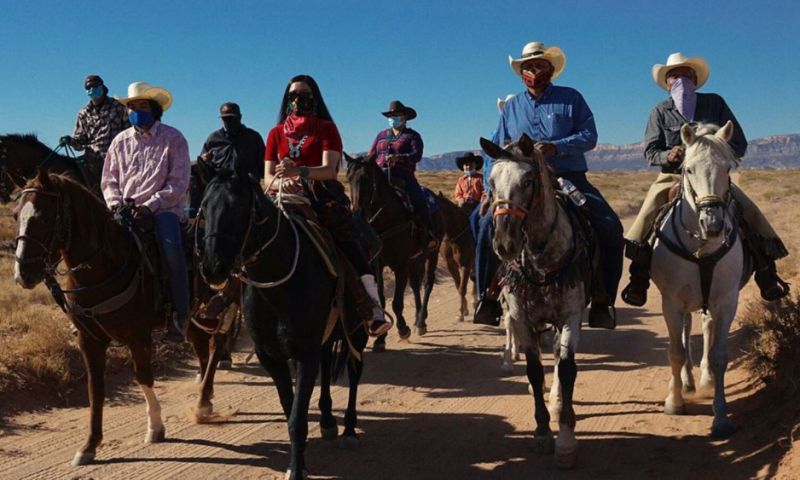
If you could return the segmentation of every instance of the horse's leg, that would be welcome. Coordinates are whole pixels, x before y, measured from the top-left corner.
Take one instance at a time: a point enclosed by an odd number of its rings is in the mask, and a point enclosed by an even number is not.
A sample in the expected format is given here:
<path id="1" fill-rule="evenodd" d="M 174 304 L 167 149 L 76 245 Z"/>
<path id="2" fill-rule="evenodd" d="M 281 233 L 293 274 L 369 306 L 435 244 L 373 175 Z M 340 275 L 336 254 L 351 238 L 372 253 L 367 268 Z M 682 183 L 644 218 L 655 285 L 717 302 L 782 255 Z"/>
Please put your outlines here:
<path id="1" fill-rule="evenodd" d="M 682 387 L 682 392 L 684 395 L 694 393 L 695 391 L 695 385 L 694 378 L 692 373 L 693 365 L 691 342 L 692 320 L 691 314 L 687 314 L 685 318 L 682 334 L 682 341 L 685 351 L 685 359 L 681 374 L 683 384 Z"/>
<path id="2" fill-rule="evenodd" d="M 378 292 L 382 308 L 386 309 L 386 301 L 384 289 L 383 266 L 379 264 L 376 269 L 376 276 Z M 387 334 L 382 334 L 373 343 L 372 351 L 377 353 L 384 352 L 386 348 L 386 342 Z"/>
<path id="3" fill-rule="evenodd" d="M 79 334 L 79 345 L 87 371 L 87 380 L 90 411 L 90 434 L 86 442 L 75 454 L 72 464 L 76 466 L 88 464 L 94 460 L 97 448 L 102 441 L 102 421 L 105 392 L 104 376 L 105 370 L 107 344 L 98 342 L 94 340 L 85 338 L 83 334 Z"/>
<path id="4" fill-rule="evenodd" d="M 562 398 L 561 383 L 559 377 L 559 369 L 561 345 L 561 328 L 554 328 L 553 341 L 554 369 L 552 383 L 550 389 L 548 405 L 549 411 L 551 418 L 560 418 L 562 407 Z"/>
<path id="5" fill-rule="evenodd" d="M 562 406 L 559 418 L 559 432 L 555 444 L 555 465 L 561 468 L 572 468 L 576 457 L 577 443 L 575 435 L 576 418 L 573 406 L 573 397 L 574 387 L 577 375 L 577 369 L 575 358 L 579 338 L 580 326 L 587 311 L 573 313 L 563 326 L 560 337 L 559 360 L 557 375 L 562 393 Z M 534 390 L 538 387 L 533 385 Z"/>
<path id="6" fill-rule="evenodd" d="M 526 371 L 529 383 L 533 390 L 534 408 L 534 416 L 537 425 L 534 434 L 534 442 L 533 449 L 538 453 L 548 454 L 553 453 L 555 447 L 553 434 L 549 426 L 550 418 L 544 396 L 544 369 L 538 340 L 539 334 L 535 332 L 532 332 L 533 341 L 531 346 L 525 350 L 526 362 Z"/>
<path id="7" fill-rule="evenodd" d="M 430 255 L 429 256 L 425 263 L 424 280 L 424 289 L 423 294 L 421 322 L 418 322 L 417 329 L 418 335 L 424 335 L 427 331 L 427 326 L 426 322 L 428 317 L 428 309 L 429 301 L 435 281 L 436 270 L 438 263 L 438 252 Z"/>
<path id="8" fill-rule="evenodd" d="M 144 441 L 146 443 L 158 443 L 164 441 L 165 437 L 165 429 L 161 417 L 161 408 L 154 391 L 153 386 L 153 377 L 151 360 L 152 356 L 152 346 L 150 337 L 148 334 L 147 337 L 139 341 L 139 343 L 131 345 L 131 353 L 136 381 L 140 386 L 146 399 L 146 410 L 148 417 L 148 426 L 146 435 Z"/>
<path id="9" fill-rule="evenodd" d="M 285 477 L 286 480 L 299 480 L 307 478 L 308 474 L 305 463 L 305 451 L 308 429 L 308 409 L 313 390 L 319 370 L 320 358 L 319 350 L 310 345 L 307 351 L 297 359 L 296 372 L 296 391 L 289 420 L 289 433 L 291 444 L 291 457 L 290 464 Z"/>
<path id="10" fill-rule="evenodd" d="M 703 341 L 703 353 L 700 365 L 701 374 L 698 393 L 705 397 L 713 397 L 714 393 L 714 380 L 710 365 L 709 356 L 714 337 L 714 320 L 711 315 L 703 314 L 702 317 Z"/>
<path id="11" fill-rule="evenodd" d="M 460 315 L 459 317 L 460 321 L 464 321 L 464 318 L 469 315 L 469 308 L 467 300 L 467 291 L 469 287 L 471 265 L 460 266 L 460 274 L 459 294 L 461 303 L 460 308 Z"/>
<path id="12" fill-rule="evenodd" d="M 392 304 L 392 309 L 396 318 L 398 335 L 401 339 L 405 339 L 409 338 L 411 331 L 407 325 L 403 316 L 404 302 L 404 296 L 409 274 L 407 264 L 406 266 L 399 268 L 395 271 L 395 289 Z"/>
<path id="13" fill-rule="evenodd" d="M 714 388 L 715 389 L 713 403 L 714 420 L 712 424 L 711 437 L 716 438 L 723 438 L 731 435 L 736 429 L 735 424 L 730 420 L 725 395 L 725 386 L 724 379 L 728 363 L 728 339 L 730 327 L 735 317 L 738 299 L 738 290 L 727 299 L 723 299 L 712 313 L 714 327 L 710 355 L 711 371 L 713 372 Z"/>
<path id="14" fill-rule="evenodd" d="M 685 404 L 682 395 L 682 385 L 681 372 L 685 363 L 685 350 L 682 342 L 682 338 L 686 317 L 680 306 L 673 303 L 667 297 L 663 297 L 662 306 L 663 314 L 666 322 L 669 335 L 669 358 L 672 376 L 669 385 L 669 393 L 665 400 L 665 413 L 672 415 L 679 415 L 685 413 Z"/>
<path id="15" fill-rule="evenodd" d="M 207 345 L 213 342 L 213 349 L 210 355 L 207 355 L 208 359 L 203 376 L 201 380 L 201 386 L 200 395 L 195 412 L 197 420 L 201 422 L 213 413 L 213 404 L 211 401 L 214 395 L 214 383 L 215 375 L 219 361 L 224 352 L 225 345 L 227 334 L 217 334 L 212 337 L 209 336 L 209 341 Z"/>
<path id="16" fill-rule="evenodd" d="M 259 345 L 256 345 L 255 352 L 262 366 L 272 378 L 278 392 L 279 398 L 285 417 L 289 420 L 291 413 L 294 400 L 294 396 L 292 384 L 292 378 L 287 359 L 276 359 L 272 357 L 267 353 L 266 349 Z"/>
<path id="17" fill-rule="evenodd" d="M 187 333 L 189 339 L 198 360 L 199 368 L 199 372 L 196 377 L 196 383 L 202 383 L 202 379 L 204 378 L 209 356 L 210 354 L 209 343 L 211 339 L 209 335 L 202 331 L 194 325 L 190 323 Z"/>
<path id="18" fill-rule="evenodd" d="M 415 321 L 414 323 L 418 334 L 422 334 L 427 333 L 420 327 L 425 323 L 422 298 L 422 283 L 426 259 L 423 257 L 418 257 L 417 259 L 412 261 L 412 265 L 409 266 L 409 283 L 414 301 L 415 305 Z"/>
<path id="19" fill-rule="evenodd" d="M 320 419 L 320 429 L 322 438 L 326 440 L 332 440 L 336 439 L 338 435 L 338 431 L 336 419 L 332 413 L 332 400 L 330 390 L 331 376 L 332 349 L 333 345 L 330 341 L 329 344 L 323 347 L 320 362 L 320 395 L 318 405 L 321 414 Z"/>
<path id="20" fill-rule="evenodd" d="M 345 414 L 344 425 L 345 427 L 339 442 L 339 448 L 351 450 L 358 448 L 360 442 L 356 433 L 357 415 L 357 405 L 358 389 L 363 369 L 363 354 L 362 361 L 348 361 L 347 366 L 349 381 L 349 393 L 347 410 Z"/>
<path id="21" fill-rule="evenodd" d="M 512 350 L 515 342 L 512 323 L 513 321 L 510 309 L 506 309 L 504 316 L 504 323 L 506 334 L 506 341 L 502 356 L 501 370 L 501 374 L 507 376 L 513 375 L 513 354 Z M 530 360 L 528 360 L 529 370 L 530 368 Z"/>

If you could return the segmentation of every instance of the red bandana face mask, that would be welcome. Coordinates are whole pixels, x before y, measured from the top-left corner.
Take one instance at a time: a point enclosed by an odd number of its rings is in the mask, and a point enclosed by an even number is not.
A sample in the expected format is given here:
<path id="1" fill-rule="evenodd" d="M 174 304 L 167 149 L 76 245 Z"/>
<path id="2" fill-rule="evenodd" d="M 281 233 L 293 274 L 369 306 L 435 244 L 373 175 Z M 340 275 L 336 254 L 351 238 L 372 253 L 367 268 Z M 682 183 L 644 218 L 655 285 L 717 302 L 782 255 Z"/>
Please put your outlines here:
<path id="1" fill-rule="evenodd" d="M 538 90 L 546 86 L 551 81 L 552 73 L 548 72 L 543 72 L 537 75 L 527 70 L 522 70 L 522 76 L 523 82 L 528 88 L 532 88 Z"/>
<path id="2" fill-rule="evenodd" d="M 284 133 L 287 137 L 294 138 L 299 138 L 312 132 L 316 124 L 317 118 L 313 115 L 297 115 L 295 112 L 286 117 L 284 124 Z"/>

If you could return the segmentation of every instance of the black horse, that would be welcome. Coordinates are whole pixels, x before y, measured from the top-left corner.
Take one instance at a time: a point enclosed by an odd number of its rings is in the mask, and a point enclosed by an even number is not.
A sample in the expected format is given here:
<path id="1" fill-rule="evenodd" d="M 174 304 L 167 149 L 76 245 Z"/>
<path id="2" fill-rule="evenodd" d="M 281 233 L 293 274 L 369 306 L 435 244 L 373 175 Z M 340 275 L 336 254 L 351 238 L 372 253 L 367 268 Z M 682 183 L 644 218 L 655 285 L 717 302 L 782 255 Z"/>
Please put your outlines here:
<path id="1" fill-rule="evenodd" d="M 39 168 L 45 168 L 51 173 L 63 174 L 84 185 L 94 184 L 81 169 L 76 158 L 62 155 L 51 149 L 44 144 L 33 134 L 9 134 L 0 136 L 0 201 L 8 202 L 15 185 L 23 185 L 29 180 L 35 177 Z"/>
<path id="2" fill-rule="evenodd" d="M 408 338 L 411 332 L 403 316 L 405 285 L 410 284 L 416 306 L 416 318 L 415 325 L 418 335 L 424 335 L 427 331 L 426 321 L 428 300 L 435 281 L 435 274 L 442 234 L 442 222 L 440 213 L 433 216 L 438 241 L 435 248 L 429 249 L 420 243 L 417 235 L 413 235 L 414 223 L 408 210 L 389 182 L 387 176 L 376 163 L 374 158 L 354 158 L 347 156 L 347 179 L 349 183 L 353 210 L 355 214 L 363 216 L 380 237 L 383 245 L 377 260 L 378 264 L 376 274 L 381 301 L 385 305 L 383 278 L 382 274 L 384 266 L 389 266 L 395 275 L 395 287 L 392 304 L 392 310 L 396 317 L 398 334 L 402 340 Z M 375 341 L 374 350 L 382 352 L 385 348 L 385 334 Z M 422 290 L 423 275 L 426 287 Z"/>
<path id="3" fill-rule="evenodd" d="M 317 375 L 321 368 L 320 423 L 323 439 L 336 439 L 337 426 L 331 410 L 330 382 L 346 364 L 350 381 L 350 391 L 341 446 L 351 448 L 359 443 L 355 432 L 357 389 L 364 365 L 351 353 L 342 322 L 338 322 L 329 340 L 323 345 L 324 332 L 336 290 L 336 279 L 330 275 L 321 256 L 305 233 L 288 220 L 266 196 L 255 179 L 240 173 L 222 172 L 209 182 L 201 206 L 201 213 L 205 220 L 201 272 L 212 287 L 221 288 L 234 273 L 244 282 L 242 305 L 246 327 L 255 345 L 255 351 L 260 362 L 274 380 L 289 427 L 291 458 L 286 479 L 306 478 L 306 467 L 304 454 L 308 429 L 308 408 Z M 368 337 L 364 327 L 351 330 L 350 341 L 359 355 L 366 345 Z M 296 390 L 293 391 L 289 363 L 290 358 L 296 361 Z M 354 306 L 345 301 L 344 318 L 353 318 Z"/>

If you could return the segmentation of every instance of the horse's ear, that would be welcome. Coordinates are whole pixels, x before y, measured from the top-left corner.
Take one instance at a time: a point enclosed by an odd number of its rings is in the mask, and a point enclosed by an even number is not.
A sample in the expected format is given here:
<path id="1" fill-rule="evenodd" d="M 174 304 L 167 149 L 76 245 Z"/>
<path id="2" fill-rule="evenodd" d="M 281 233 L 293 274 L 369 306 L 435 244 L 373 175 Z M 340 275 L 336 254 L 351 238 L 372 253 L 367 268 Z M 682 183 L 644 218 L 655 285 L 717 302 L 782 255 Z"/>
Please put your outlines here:
<path id="1" fill-rule="evenodd" d="M 522 152 L 526 157 L 531 156 L 534 150 L 534 142 L 527 134 L 523 133 L 517 143 L 519 147 Z"/>
<path id="2" fill-rule="evenodd" d="M 687 123 L 682 126 L 680 131 L 682 140 L 685 145 L 690 145 L 694 143 L 696 139 L 696 135 L 694 129 Z"/>
<path id="3" fill-rule="evenodd" d="M 732 138 L 733 134 L 733 124 L 731 120 L 728 120 L 725 125 L 716 132 L 715 136 L 720 139 L 725 140 L 727 143 Z"/>
<path id="4" fill-rule="evenodd" d="M 39 166 L 37 173 L 37 180 L 45 189 L 49 189 L 53 188 L 52 183 L 50 180 L 48 170 Z"/>
<path id="5" fill-rule="evenodd" d="M 490 140 L 482 137 L 480 139 L 480 144 L 483 151 L 490 157 L 494 159 L 500 158 L 506 155 L 505 151 L 501 147 Z"/>
<path id="6" fill-rule="evenodd" d="M 15 187 L 20 190 L 24 189 L 26 182 L 25 178 L 7 170 L 5 170 L 6 175 L 13 185 Z"/>

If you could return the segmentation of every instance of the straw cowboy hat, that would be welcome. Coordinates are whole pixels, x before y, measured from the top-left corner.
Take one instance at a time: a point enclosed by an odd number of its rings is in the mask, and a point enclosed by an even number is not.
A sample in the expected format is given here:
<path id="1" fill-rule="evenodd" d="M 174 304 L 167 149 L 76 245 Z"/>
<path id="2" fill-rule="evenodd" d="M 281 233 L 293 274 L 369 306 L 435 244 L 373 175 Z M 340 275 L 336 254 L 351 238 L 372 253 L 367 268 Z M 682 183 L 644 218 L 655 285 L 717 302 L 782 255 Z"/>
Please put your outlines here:
<path id="1" fill-rule="evenodd" d="M 463 170 L 463 165 L 468 162 L 475 164 L 475 170 L 482 170 L 484 160 L 483 160 L 482 156 L 474 154 L 473 152 L 468 152 L 463 155 L 456 158 L 455 162 L 459 170 Z"/>
<path id="2" fill-rule="evenodd" d="M 404 116 L 406 120 L 410 120 L 416 118 L 417 112 L 413 108 L 405 106 L 403 103 L 398 100 L 394 100 L 390 102 L 388 111 L 382 112 L 382 115 L 386 117 L 400 116 Z"/>
<path id="3" fill-rule="evenodd" d="M 554 66 L 554 71 L 551 79 L 554 80 L 563 72 L 566 62 L 566 58 L 562 50 L 556 46 L 547 47 L 541 42 L 530 42 L 523 47 L 521 57 L 516 59 L 509 55 L 509 63 L 511 67 L 517 75 L 521 76 L 521 68 L 522 64 L 530 60 L 538 58 L 542 58 L 550 62 Z"/>
<path id="4" fill-rule="evenodd" d="M 116 98 L 120 103 L 124 105 L 131 101 L 138 100 L 152 100 L 158 103 L 165 112 L 171 105 L 173 100 L 170 92 L 164 88 L 160 87 L 155 87 L 145 82 L 134 82 L 129 85 L 127 90 L 128 96 L 125 98 Z"/>
<path id="5" fill-rule="evenodd" d="M 674 68 L 683 67 L 689 67 L 697 74 L 697 83 L 696 88 L 700 88 L 708 79 L 710 71 L 708 64 L 702 57 L 687 57 L 679 51 L 671 54 L 668 58 L 666 64 L 655 64 L 652 68 L 652 76 L 657 85 L 663 89 L 669 91 L 666 78 L 668 72 Z"/>

